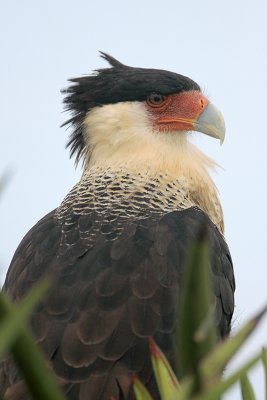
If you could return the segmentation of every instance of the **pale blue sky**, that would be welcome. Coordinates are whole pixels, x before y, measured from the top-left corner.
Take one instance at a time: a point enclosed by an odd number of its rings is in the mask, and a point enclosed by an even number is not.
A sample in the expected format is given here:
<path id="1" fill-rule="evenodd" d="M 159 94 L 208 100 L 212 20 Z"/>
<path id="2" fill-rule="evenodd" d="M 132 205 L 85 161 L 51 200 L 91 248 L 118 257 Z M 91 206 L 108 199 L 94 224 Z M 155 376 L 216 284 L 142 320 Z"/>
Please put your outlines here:
<path id="1" fill-rule="evenodd" d="M 65 195 L 79 178 L 81 169 L 75 169 L 64 148 L 68 133 L 60 125 L 67 117 L 62 111 L 62 96 L 59 89 L 66 87 L 68 78 L 87 73 L 106 64 L 99 58 L 98 50 L 104 50 L 128 65 L 168 69 L 186 75 L 198 82 L 213 102 L 224 113 L 227 129 L 225 144 L 220 148 L 219 142 L 197 133 L 193 135 L 196 144 L 223 167 L 214 177 L 220 192 L 225 215 L 226 237 L 234 260 L 237 285 L 234 329 L 238 328 L 247 318 L 267 301 L 267 264 L 265 252 L 267 244 L 267 221 L 266 214 L 267 192 L 267 131 L 265 119 L 267 111 L 267 0 L 243 1 L 188 0 L 184 1 L 99 1 L 44 1 L 3 1 L 0 14 L 1 60 L 0 66 L 1 88 L 1 123 L 0 172 L 12 167 L 14 175 L 1 200 L 1 241 L 0 264 L 2 268 L 1 279 L 21 238 L 38 219 L 57 206 Z M 267 342 L 267 321 L 265 320 L 234 365 L 247 358 Z M 258 368 L 252 375 L 259 399 L 263 398 L 263 374 Z M 239 399 L 238 390 L 225 396 L 227 400 Z"/>

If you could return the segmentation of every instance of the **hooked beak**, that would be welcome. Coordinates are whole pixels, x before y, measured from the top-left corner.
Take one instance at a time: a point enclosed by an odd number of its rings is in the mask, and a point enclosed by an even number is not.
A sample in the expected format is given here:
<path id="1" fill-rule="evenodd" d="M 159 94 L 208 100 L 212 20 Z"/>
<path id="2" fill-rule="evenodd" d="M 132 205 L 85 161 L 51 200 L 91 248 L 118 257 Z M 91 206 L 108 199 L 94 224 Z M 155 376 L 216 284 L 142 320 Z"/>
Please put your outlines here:
<path id="1" fill-rule="evenodd" d="M 225 136 L 225 123 L 222 114 L 213 104 L 209 102 L 206 107 L 200 115 L 198 119 L 193 123 L 193 130 L 198 131 L 220 140 L 220 144 L 222 144 L 224 140 Z"/>

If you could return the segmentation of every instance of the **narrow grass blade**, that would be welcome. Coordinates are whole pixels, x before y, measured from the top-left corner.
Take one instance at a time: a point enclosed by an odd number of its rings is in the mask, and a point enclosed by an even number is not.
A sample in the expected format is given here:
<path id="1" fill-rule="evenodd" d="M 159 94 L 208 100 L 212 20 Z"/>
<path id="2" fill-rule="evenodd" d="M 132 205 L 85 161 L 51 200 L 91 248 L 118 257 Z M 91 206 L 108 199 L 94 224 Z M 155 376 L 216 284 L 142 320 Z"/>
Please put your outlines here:
<path id="1" fill-rule="evenodd" d="M 256 328 L 267 310 L 265 306 L 255 317 L 250 320 L 240 329 L 238 333 L 226 340 L 218 344 L 211 352 L 201 363 L 199 367 L 199 371 L 202 378 L 205 382 L 211 381 L 216 378 L 221 374 L 224 369 L 226 365 L 233 356 L 240 348 L 249 336 Z"/>
<path id="2" fill-rule="evenodd" d="M 10 350 L 17 364 L 31 394 L 34 399 L 43 400 L 64 400 L 64 397 L 55 380 L 55 378 L 49 369 L 46 361 L 40 350 L 37 346 L 34 339 L 25 324 L 22 324 L 19 330 L 19 334 L 16 340 L 11 346 Z M 6 296 L 2 296 L 0 299 L 0 318 L 11 316 L 11 317 L 15 316 L 15 308 L 8 300 Z M 32 300 L 30 296 L 24 301 L 24 306 L 31 303 Z M 38 296 L 37 291 L 34 291 L 33 304 Z"/>
<path id="3" fill-rule="evenodd" d="M 191 398 L 192 397 L 191 395 L 193 391 L 193 389 L 195 385 L 193 376 L 188 376 L 184 378 L 180 382 L 179 394 L 178 395 L 175 399 L 176 400 L 187 400 Z"/>
<path id="4" fill-rule="evenodd" d="M 150 347 L 152 363 L 157 383 L 162 399 L 168 399 L 177 398 L 179 391 L 179 384 L 175 375 L 171 367 L 166 358 L 154 341 L 153 338 L 150 338 Z"/>
<path id="5" fill-rule="evenodd" d="M 20 329 L 22 325 L 26 322 L 32 312 L 46 291 L 50 286 L 49 280 L 43 280 L 42 282 L 37 284 L 31 291 L 27 296 L 18 306 L 14 306 L 13 312 L 4 312 L 5 308 L 8 304 L 8 300 L 3 292 L 0 292 L 0 327 L 1 325 L 0 334 L 0 356 L 12 345 L 17 338 L 20 333 Z M 2 311 L 2 319 L 1 316 L 1 309 Z"/>
<path id="6" fill-rule="evenodd" d="M 217 382 L 213 382 L 213 385 L 202 392 L 201 395 L 194 397 L 194 400 L 212 400 L 220 398 L 220 396 L 226 392 L 229 388 L 237 382 L 253 367 L 260 361 L 262 357 L 261 353 L 254 357 L 250 360 L 238 370 L 232 374 L 227 378 L 223 380 L 218 380 Z"/>
<path id="7" fill-rule="evenodd" d="M 197 373 L 197 367 L 199 363 L 215 345 L 216 341 L 216 335 L 213 312 L 214 308 L 214 300 L 212 292 L 212 288 L 210 268 L 210 255 L 207 231 L 205 227 L 199 233 L 197 241 L 192 247 L 190 253 L 181 287 L 181 296 L 179 306 L 179 322 L 177 335 L 178 337 L 178 349 L 179 359 L 177 363 L 180 367 L 179 375 L 182 377 L 192 373 Z"/>
<path id="8" fill-rule="evenodd" d="M 262 351 L 262 360 L 264 368 L 265 384 L 265 400 L 267 400 L 267 349 L 265 348 L 263 348 Z"/>
<path id="9" fill-rule="evenodd" d="M 53 374 L 49 369 L 43 355 L 37 346 L 31 334 L 28 329 L 22 327 L 20 336 L 19 338 L 12 348 L 12 353 L 29 389 L 29 390 L 33 397 L 39 400 L 64 400 L 64 397 L 59 387 L 56 382 Z"/>
<path id="10" fill-rule="evenodd" d="M 132 375 L 133 386 L 134 392 L 137 400 L 153 400 L 147 389 L 145 387 L 135 374 Z"/>
<path id="11" fill-rule="evenodd" d="M 245 375 L 240 379 L 241 391 L 243 399 L 244 400 L 256 400 L 254 392 L 250 382 L 248 378 L 247 374 L 243 374 Z"/>

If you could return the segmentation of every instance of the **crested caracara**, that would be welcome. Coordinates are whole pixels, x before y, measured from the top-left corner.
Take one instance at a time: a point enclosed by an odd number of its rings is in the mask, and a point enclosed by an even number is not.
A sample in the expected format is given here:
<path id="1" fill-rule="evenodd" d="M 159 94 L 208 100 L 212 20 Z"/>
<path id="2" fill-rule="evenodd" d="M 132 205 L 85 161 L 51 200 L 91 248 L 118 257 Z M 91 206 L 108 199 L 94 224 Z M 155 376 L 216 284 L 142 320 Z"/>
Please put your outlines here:
<path id="1" fill-rule="evenodd" d="M 193 241 L 200 225 L 205 224 L 208 230 L 212 252 L 211 263 L 218 337 L 225 337 L 229 334 L 234 306 L 234 276 L 230 254 L 224 238 L 224 226 L 222 209 L 216 188 L 208 172 L 216 164 L 192 144 L 188 138 L 191 131 L 198 131 L 223 141 L 225 132 L 223 117 L 217 109 L 202 93 L 199 85 L 189 78 L 169 71 L 129 67 L 102 52 L 102 57 L 109 62 L 110 68 L 101 69 L 92 75 L 71 79 L 71 86 L 65 90 L 65 105 L 72 115 L 66 123 L 72 130 L 68 144 L 72 156 L 76 156 L 76 162 L 82 160 L 84 168 L 81 179 L 57 208 L 42 219 L 27 233 L 16 251 L 8 271 L 3 290 L 16 302 L 20 301 L 34 284 L 45 275 L 53 276 L 54 284 L 32 317 L 31 323 L 34 334 L 58 378 L 67 399 L 84 400 L 134 399 L 131 384 L 131 373 L 135 371 L 156 399 L 158 395 L 151 367 L 148 339 L 151 335 L 174 365 L 174 328 L 177 318 L 177 306 L 180 283 L 189 244 Z M 0 364 L 0 390 L 7 400 L 30 399 L 24 384 L 11 358 L 6 357 Z"/>

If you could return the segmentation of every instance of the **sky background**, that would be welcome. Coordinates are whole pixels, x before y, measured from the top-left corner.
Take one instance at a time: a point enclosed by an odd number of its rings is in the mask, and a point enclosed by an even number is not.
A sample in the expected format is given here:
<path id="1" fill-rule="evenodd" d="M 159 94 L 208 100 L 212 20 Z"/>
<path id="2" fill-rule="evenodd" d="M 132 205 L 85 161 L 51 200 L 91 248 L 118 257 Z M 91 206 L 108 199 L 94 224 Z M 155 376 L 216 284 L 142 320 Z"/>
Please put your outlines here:
<path id="1" fill-rule="evenodd" d="M 152 67 L 170 70 L 186 75 L 198 82 L 212 101 L 224 113 L 227 129 L 225 144 L 221 147 L 218 141 L 195 132 L 193 140 L 204 152 L 216 160 L 222 167 L 213 176 L 220 193 L 225 215 L 226 236 L 234 262 L 237 288 L 234 322 L 234 330 L 241 326 L 250 316 L 267 302 L 267 275 L 266 271 L 267 221 L 266 214 L 267 192 L 267 128 L 266 124 L 267 104 L 267 0 L 241 1 L 190 0 L 178 1 L 165 0 L 107 1 L 15 1 L 9 0 L 1 3 L 0 24 L 0 37 L 1 117 L 0 174 L 6 171 L 12 171 L 12 177 L 0 201 L 1 224 L 0 229 L 0 278 L 2 282 L 14 251 L 25 233 L 44 215 L 59 204 L 81 175 L 80 166 L 75 171 L 74 164 L 65 148 L 68 132 L 59 126 L 69 117 L 62 111 L 62 97 L 60 90 L 68 85 L 66 79 L 88 73 L 97 68 L 107 66 L 99 56 L 98 50 L 108 52 L 126 64 L 143 67 Z M 255 353 L 263 344 L 267 345 L 267 317 L 248 344 L 229 368 L 228 372 Z M 257 367 L 251 375 L 259 399 L 263 399 L 263 370 Z M 226 400 L 240 400 L 239 390 L 235 389 L 225 396 Z"/>

